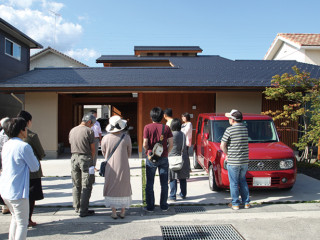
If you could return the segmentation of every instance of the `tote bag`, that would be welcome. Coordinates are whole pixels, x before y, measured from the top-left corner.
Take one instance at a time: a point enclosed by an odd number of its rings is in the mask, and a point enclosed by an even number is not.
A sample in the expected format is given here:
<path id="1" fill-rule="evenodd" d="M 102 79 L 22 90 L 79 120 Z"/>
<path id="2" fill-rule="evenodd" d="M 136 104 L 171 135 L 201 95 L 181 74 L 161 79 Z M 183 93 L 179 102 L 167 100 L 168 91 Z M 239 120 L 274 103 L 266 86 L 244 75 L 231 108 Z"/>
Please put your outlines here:
<path id="1" fill-rule="evenodd" d="M 183 140 L 181 152 L 181 155 L 179 156 L 170 156 L 168 157 L 169 165 L 169 169 L 175 171 L 181 170 L 181 169 L 183 165 L 183 160 L 182 156 L 184 144 L 184 137 Z"/>

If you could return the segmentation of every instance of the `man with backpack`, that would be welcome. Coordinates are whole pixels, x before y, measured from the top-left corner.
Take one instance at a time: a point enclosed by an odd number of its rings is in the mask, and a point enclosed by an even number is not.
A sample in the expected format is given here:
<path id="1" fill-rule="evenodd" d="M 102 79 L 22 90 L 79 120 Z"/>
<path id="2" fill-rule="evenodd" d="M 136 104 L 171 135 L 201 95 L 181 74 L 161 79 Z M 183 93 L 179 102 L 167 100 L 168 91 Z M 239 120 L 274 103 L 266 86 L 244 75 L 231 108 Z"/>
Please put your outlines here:
<path id="1" fill-rule="evenodd" d="M 146 211 L 153 212 L 155 207 L 154 186 L 154 180 L 157 168 L 159 169 L 159 173 L 161 188 L 160 203 L 160 207 L 162 211 L 167 211 L 169 208 L 167 201 L 168 195 L 168 169 L 169 165 L 168 160 L 168 152 L 170 152 L 173 146 L 173 136 L 171 131 L 169 127 L 161 123 L 164 114 L 162 109 L 159 107 L 155 107 L 150 111 L 150 115 L 152 122 L 144 127 L 143 140 L 143 146 L 146 151 L 147 158 L 146 165 L 146 176 L 147 180 L 146 185 L 146 202 L 147 204 Z"/>

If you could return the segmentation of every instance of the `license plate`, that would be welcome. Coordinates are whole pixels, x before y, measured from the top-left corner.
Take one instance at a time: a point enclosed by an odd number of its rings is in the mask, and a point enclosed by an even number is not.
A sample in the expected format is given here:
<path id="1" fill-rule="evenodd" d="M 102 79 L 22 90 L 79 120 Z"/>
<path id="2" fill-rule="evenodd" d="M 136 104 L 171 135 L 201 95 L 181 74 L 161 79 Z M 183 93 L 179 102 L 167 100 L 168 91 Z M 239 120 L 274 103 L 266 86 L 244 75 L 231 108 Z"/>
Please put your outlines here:
<path id="1" fill-rule="evenodd" d="M 271 186 L 271 178 L 269 177 L 253 177 L 253 186 Z"/>

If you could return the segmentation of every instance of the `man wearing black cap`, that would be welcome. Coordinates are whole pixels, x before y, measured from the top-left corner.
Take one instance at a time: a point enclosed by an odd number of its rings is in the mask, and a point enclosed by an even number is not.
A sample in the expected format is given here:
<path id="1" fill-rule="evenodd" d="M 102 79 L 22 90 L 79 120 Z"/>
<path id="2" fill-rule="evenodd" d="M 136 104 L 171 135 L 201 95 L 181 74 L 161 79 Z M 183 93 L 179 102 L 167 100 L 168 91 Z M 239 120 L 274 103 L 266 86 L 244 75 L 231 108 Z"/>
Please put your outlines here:
<path id="1" fill-rule="evenodd" d="M 249 158 L 248 157 L 249 150 L 248 145 L 248 131 L 246 127 L 242 122 L 242 114 L 240 111 L 233 109 L 230 113 L 226 113 L 225 116 L 229 118 L 229 122 L 231 126 L 226 129 L 224 134 L 222 138 L 220 147 L 223 152 L 227 155 L 227 161 L 228 174 L 230 185 L 230 191 L 232 202 L 228 205 L 234 210 L 239 210 L 240 201 L 239 200 L 239 192 L 241 196 L 242 203 L 246 209 L 250 208 L 250 204 L 249 191 L 248 185 L 246 181 L 246 173 L 248 169 Z"/>

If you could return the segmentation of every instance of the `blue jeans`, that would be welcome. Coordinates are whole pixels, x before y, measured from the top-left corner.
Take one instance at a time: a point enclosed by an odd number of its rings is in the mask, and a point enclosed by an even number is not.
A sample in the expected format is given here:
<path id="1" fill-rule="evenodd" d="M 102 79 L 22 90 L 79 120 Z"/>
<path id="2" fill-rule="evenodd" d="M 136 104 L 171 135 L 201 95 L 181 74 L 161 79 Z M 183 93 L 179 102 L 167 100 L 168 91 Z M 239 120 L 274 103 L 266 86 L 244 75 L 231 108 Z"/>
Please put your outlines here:
<path id="1" fill-rule="evenodd" d="M 248 164 L 243 164 L 245 165 L 227 165 L 228 170 L 228 174 L 230 185 L 230 192 L 232 200 L 232 205 L 237 206 L 239 206 L 240 203 L 239 198 L 239 193 L 240 193 L 243 205 L 244 204 L 249 204 L 250 201 L 248 183 L 247 185 L 246 177 L 246 173 L 248 169 Z"/>
<path id="2" fill-rule="evenodd" d="M 146 163 L 146 180 L 147 178 L 146 185 L 146 196 L 147 210 L 152 211 L 153 211 L 155 207 L 154 186 L 154 180 L 157 168 L 159 169 L 160 182 L 161 186 L 160 204 L 160 208 L 163 210 L 169 209 L 168 208 L 167 200 L 168 196 L 168 169 L 169 165 L 167 157 L 160 157 L 156 164 L 151 163 L 147 158 Z"/>
<path id="3" fill-rule="evenodd" d="M 170 181 L 170 193 L 169 198 L 173 200 L 177 199 L 176 198 L 177 186 L 177 179 L 174 179 Z M 187 193 L 187 183 L 186 179 L 179 179 L 180 185 L 180 191 L 181 191 L 179 195 L 182 197 L 180 198 L 185 198 Z"/>

